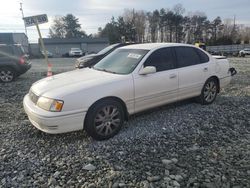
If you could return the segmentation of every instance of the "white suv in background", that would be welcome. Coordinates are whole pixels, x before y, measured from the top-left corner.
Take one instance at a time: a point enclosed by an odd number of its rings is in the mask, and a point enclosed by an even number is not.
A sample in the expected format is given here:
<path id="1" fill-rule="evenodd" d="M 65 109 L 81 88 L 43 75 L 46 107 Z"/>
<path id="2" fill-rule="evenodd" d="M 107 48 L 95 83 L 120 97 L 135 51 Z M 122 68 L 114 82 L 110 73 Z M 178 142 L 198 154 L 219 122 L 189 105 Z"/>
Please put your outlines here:
<path id="1" fill-rule="evenodd" d="M 241 57 L 245 57 L 245 55 L 250 55 L 250 48 L 246 48 L 244 49 L 239 52 L 239 56 Z"/>
<path id="2" fill-rule="evenodd" d="M 83 54 L 82 50 L 78 48 L 71 48 L 69 52 L 69 56 L 71 57 L 78 56 L 82 56 Z"/>

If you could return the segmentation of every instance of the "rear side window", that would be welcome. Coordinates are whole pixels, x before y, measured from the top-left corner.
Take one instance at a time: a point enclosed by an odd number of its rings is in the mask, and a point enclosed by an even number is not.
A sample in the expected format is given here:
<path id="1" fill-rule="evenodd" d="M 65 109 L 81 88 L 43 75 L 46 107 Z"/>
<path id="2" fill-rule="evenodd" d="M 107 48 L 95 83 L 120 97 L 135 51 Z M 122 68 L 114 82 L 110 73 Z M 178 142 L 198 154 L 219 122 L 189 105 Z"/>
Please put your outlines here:
<path id="1" fill-rule="evenodd" d="M 15 52 L 14 51 L 15 55 L 20 56 L 25 54 L 24 50 L 22 46 L 14 46 Z"/>
<path id="2" fill-rule="evenodd" d="M 204 53 L 204 52 L 200 50 L 195 48 L 196 51 L 200 58 L 200 63 L 205 63 L 209 61 L 209 59 L 208 55 Z"/>
<path id="3" fill-rule="evenodd" d="M 175 57 L 173 55 L 173 49 L 169 47 L 170 48 L 165 48 L 157 50 L 151 54 L 144 64 L 144 67 L 148 66 L 152 66 L 156 67 L 156 71 L 158 72 L 167 70 L 174 69 L 175 67 Z"/>
<path id="4" fill-rule="evenodd" d="M 189 47 L 175 47 L 175 48 L 177 59 L 178 66 L 179 68 L 182 67 L 190 66 L 199 64 L 200 62 L 200 58 L 198 54 L 195 50 L 195 48 Z"/>
<path id="5" fill-rule="evenodd" d="M 4 46 L 0 46 L 0 57 L 6 57 L 14 55 L 13 54 L 13 50 L 10 46 L 6 46 L 2 45 Z"/>

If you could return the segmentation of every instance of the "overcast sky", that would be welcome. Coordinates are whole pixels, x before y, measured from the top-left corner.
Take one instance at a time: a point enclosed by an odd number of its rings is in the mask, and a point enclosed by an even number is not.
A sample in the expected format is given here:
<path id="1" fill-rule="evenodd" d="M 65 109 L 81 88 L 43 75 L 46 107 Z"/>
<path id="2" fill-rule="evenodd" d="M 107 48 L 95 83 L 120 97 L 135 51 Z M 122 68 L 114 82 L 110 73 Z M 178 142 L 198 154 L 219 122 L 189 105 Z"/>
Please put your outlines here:
<path id="1" fill-rule="evenodd" d="M 24 32 L 24 26 L 21 17 L 20 6 L 20 2 L 22 2 L 25 16 L 30 16 L 40 14 L 47 14 L 49 18 L 49 23 L 41 25 L 42 34 L 45 38 L 48 34 L 48 29 L 54 17 L 58 15 L 63 16 L 70 12 L 77 17 L 78 17 L 83 30 L 89 34 L 97 32 L 98 27 L 104 27 L 107 22 L 109 22 L 112 16 L 116 17 L 122 14 L 124 9 L 129 8 L 139 10 L 151 11 L 156 9 L 167 8 L 172 8 L 176 3 L 181 3 L 186 10 L 186 13 L 198 11 L 205 12 L 209 19 L 211 20 L 218 16 L 221 16 L 222 20 L 226 18 L 233 18 L 236 14 L 236 24 L 246 24 L 250 26 L 250 0 L 38 0 L 1 0 L 0 11 L 0 32 Z M 28 37 L 31 42 L 37 42 L 38 35 L 35 27 L 28 27 Z"/>

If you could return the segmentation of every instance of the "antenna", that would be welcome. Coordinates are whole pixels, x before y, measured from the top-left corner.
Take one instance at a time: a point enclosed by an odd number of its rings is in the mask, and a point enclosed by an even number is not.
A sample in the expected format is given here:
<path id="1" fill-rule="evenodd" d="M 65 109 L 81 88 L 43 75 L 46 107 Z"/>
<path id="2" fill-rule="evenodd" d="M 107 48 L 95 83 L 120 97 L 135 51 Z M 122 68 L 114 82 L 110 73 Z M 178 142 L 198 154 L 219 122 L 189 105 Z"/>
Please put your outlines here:
<path id="1" fill-rule="evenodd" d="M 20 2 L 20 10 L 22 14 L 22 19 L 24 20 L 24 14 L 22 6 L 23 3 Z M 27 31 L 27 30 L 25 22 L 24 21 L 25 32 L 25 33 L 28 38 Z"/>

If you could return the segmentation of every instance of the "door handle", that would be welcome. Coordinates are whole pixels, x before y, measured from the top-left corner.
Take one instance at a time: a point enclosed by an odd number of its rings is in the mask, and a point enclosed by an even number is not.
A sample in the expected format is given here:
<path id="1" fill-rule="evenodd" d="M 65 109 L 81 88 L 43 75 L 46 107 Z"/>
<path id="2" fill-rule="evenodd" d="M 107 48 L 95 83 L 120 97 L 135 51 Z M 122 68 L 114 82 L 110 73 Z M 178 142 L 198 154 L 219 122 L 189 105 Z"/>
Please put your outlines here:
<path id="1" fill-rule="evenodd" d="M 208 70 L 208 67 L 206 67 L 202 70 L 205 72 L 209 71 Z"/>
<path id="2" fill-rule="evenodd" d="M 172 79 L 177 77 L 177 75 L 175 74 L 170 74 L 169 78 Z"/>

